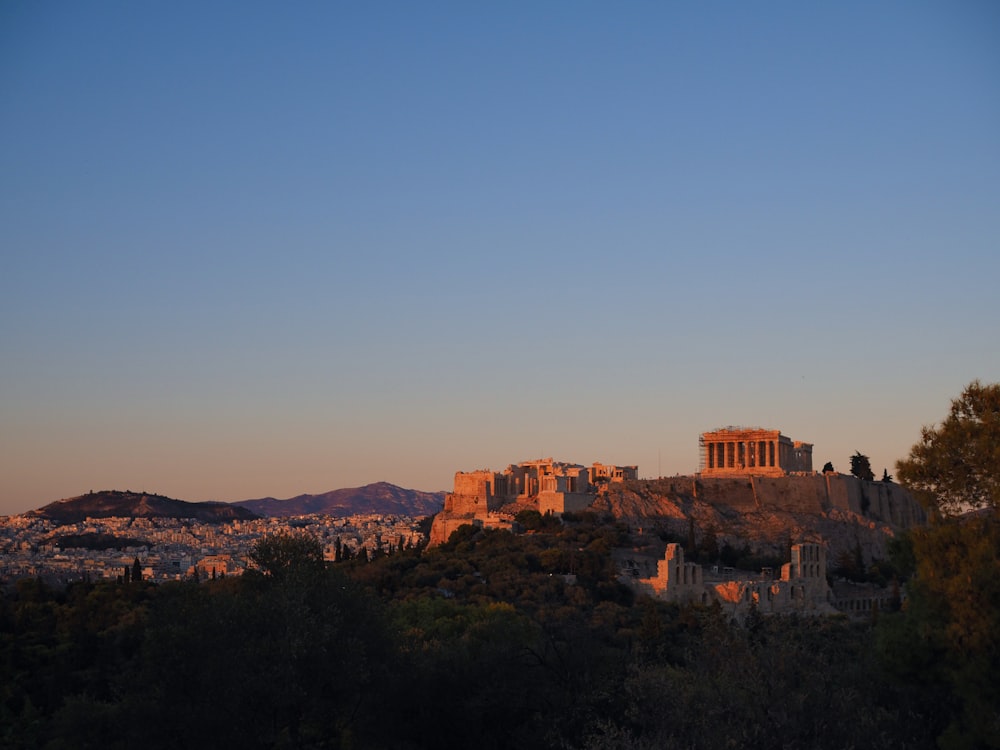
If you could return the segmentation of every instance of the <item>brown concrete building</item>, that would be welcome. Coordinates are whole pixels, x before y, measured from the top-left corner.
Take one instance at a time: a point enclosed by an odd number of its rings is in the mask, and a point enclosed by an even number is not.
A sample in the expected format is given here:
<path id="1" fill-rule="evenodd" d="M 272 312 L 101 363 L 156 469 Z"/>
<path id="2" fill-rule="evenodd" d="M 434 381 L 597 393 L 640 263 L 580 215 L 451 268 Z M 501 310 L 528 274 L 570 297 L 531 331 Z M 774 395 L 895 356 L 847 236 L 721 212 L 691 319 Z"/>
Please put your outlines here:
<path id="1" fill-rule="evenodd" d="M 704 476 L 729 477 L 749 475 L 766 476 L 784 476 L 794 473 L 812 473 L 812 444 L 799 441 L 793 441 L 776 430 L 754 427 L 735 427 L 731 426 L 702 434 L 699 439 L 700 451 L 700 474 Z"/>

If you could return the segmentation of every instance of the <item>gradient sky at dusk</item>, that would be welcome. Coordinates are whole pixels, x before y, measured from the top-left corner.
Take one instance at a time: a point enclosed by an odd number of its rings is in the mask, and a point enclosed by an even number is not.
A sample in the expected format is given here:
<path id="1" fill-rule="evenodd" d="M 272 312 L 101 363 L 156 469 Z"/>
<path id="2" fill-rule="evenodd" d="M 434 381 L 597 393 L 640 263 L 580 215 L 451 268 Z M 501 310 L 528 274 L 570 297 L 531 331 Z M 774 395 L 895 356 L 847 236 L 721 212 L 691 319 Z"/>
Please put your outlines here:
<path id="1" fill-rule="evenodd" d="M 1000 4 L 993 2 L 658 2 L 372 3 L 37 2 L 7 0 L 0 9 L 0 514 L 17 513 L 93 489 L 140 489 L 189 500 L 285 497 L 384 480 L 421 490 L 449 489 L 453 473 L 536 458 L 638 464 L 640 476 L 694 472 L 699 432 L 731 424 L 768 426 L 815 445 L 813 461 L 847 471 L 855 449 L 867 454 L 877 475 L 893 466 L 970 380 L 1000 381 Z"/>

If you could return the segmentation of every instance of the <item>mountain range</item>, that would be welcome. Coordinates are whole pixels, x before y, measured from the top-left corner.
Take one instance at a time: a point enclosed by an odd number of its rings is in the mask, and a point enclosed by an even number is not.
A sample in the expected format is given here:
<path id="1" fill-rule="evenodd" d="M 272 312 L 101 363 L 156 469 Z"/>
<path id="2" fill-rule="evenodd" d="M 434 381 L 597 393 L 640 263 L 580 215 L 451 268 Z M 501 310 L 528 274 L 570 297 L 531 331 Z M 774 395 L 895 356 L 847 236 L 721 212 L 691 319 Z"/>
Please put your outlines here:
<path id="1" fill-rule="evenodd" d="M 279 517 L 313 514 L 339 515 L 343 516 L 364 513 L 394 514 L 415 517 L 431 515 L 443 509 L 445 492 L 426 492 L 402 488 L 386 482 L 378 482 L 361 487 L 340 489 L 320 494 L 304 494 L 284 500 L 269 498 L 240 501 L 232 504 L 252 511 L 260 516 Z"/>
<path id="2" fill-rule="evenodd" d="M 221 502 L 189 502 L 151 493 L 138 493 L 130 491 L 104 490 L 56 501 L 28 514 L 62 523 L 78 523 L 88 518 L 139 517 L 192 518 L 205 523 L 217 523 L 259 517 L 283 517 L 312 514 L 322 514 L 344 516 L 367 513 L 404 515 L 414 517 L 431 515 L 443 509 L 445 492 L 426 492 L 402 488 L 385 482 L 379 482 L 361 487 L 340 489 L 316 495 L 306 494 L 283 500 L 270 497 L 229 503 Z"/>

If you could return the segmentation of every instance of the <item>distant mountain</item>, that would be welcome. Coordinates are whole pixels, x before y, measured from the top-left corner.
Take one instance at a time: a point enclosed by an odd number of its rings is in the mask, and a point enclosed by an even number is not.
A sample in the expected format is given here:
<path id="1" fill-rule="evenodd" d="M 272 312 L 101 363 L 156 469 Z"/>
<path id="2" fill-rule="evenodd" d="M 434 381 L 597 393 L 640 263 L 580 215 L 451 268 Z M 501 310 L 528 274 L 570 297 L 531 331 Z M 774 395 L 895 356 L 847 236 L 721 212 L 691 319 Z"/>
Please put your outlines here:
<path id="1" fill-rule="evenodd" d="M 322 514 L 343 516 L 367 513 L 392 514 L 417 517 L 435 514 L 443 508 L 445 492 L 428 492 L 406 489 L 384 482 L 379 482 L 361 487 L 340 489 L 316 495 L 306 494 L 283 500 L 268 498 L 240 501 L 232 504 L 249 510 L 261 516 L 283 517 L 312 514 Z"/>
<path id="2" fill-rule="evenodd" d="M 204 523 L 219 523 L 234 520 L 247 520 L 257 517 L 251 510 L 221 502 L 188 502 L 148 493 L 136 493 L 129 491 L 104 490 L 54 502 L 27 514 L 52 520 L 63 524 L 81 522 L 87 518 L 130 517 L 157 518 L 192 518 Z"/>

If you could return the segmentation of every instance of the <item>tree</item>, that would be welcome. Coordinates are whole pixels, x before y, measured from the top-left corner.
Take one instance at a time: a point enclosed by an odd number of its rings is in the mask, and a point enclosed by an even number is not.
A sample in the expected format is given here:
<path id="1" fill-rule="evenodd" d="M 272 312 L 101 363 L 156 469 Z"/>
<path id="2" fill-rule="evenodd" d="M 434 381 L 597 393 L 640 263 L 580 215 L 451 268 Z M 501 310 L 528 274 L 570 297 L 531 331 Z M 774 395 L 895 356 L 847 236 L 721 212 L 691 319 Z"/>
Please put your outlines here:
<path id="1" fill-rule="evenodd" d="M 857 451 L 850 457 L 851 468 L 850 470 L 851 474 L 860 479 L 873 482 L 875 478 L 870 465 L 869 457 Z"/>
<path id="2" fill-rule="evenodd" d="M 952 401 L 949 415 L 941 424 L 922 427 L 920 441 L 912 447 L 908 458 L 896 463 L 898 480 L 928 509 L 948 515 L 981 508 L 1000 509 L 1000 383 L 984 385 L 977 380 L 967 386 L 959 398 Z"/>
<path id="3" fill-rule="evenodd" d="M 908 459 L 897 462 L 898 479 L 930 510 L 931 524 L 908 533 L 916 574 L 907 585 L 907 599 L 900 614 L 880 619 L 880 646 L 885 664 L 899 676 L 947 691 L 950 723 L 937 740 L 941 748 L 1000 747 L 1000 685 L 995 676 L 1000 668 L 1000 383 L 986 386 L 974 380 L 951 405 L 950 414 L 940 426 L 923 426 L 920 442 L 913 446 Z"/>
<path id="4" fill-rule="evenodd" d="M 138 557 L 136 556 L 132 567 L 132 571 L 131 580 L 134 582 L 142 582 L 142 570 L 140 562 Z"/>
<path id="5" fill-rule="evenodd" d="M 319 571 L 325 567 L 323 547 L 320 541 L 314 537 L 305 535 L 276 534 L 258 539 L 249 553 L 249 560 L 266 575 L 278 579 L 285 579 L 291 575 Z"/>
<path id="6" fill-rule="evenodd" d="M 832 462 L 827 461 L 824 465 L 822 471 L 824 474 L 829 473 L 836 473 Z"/>
<path id="7" fill-rule="evenodd" d="M 880 481 L 887 483 L 893 483 L 893 476 L 889 474 L 885 467 L 883 471 L 883 476 Z"/>

